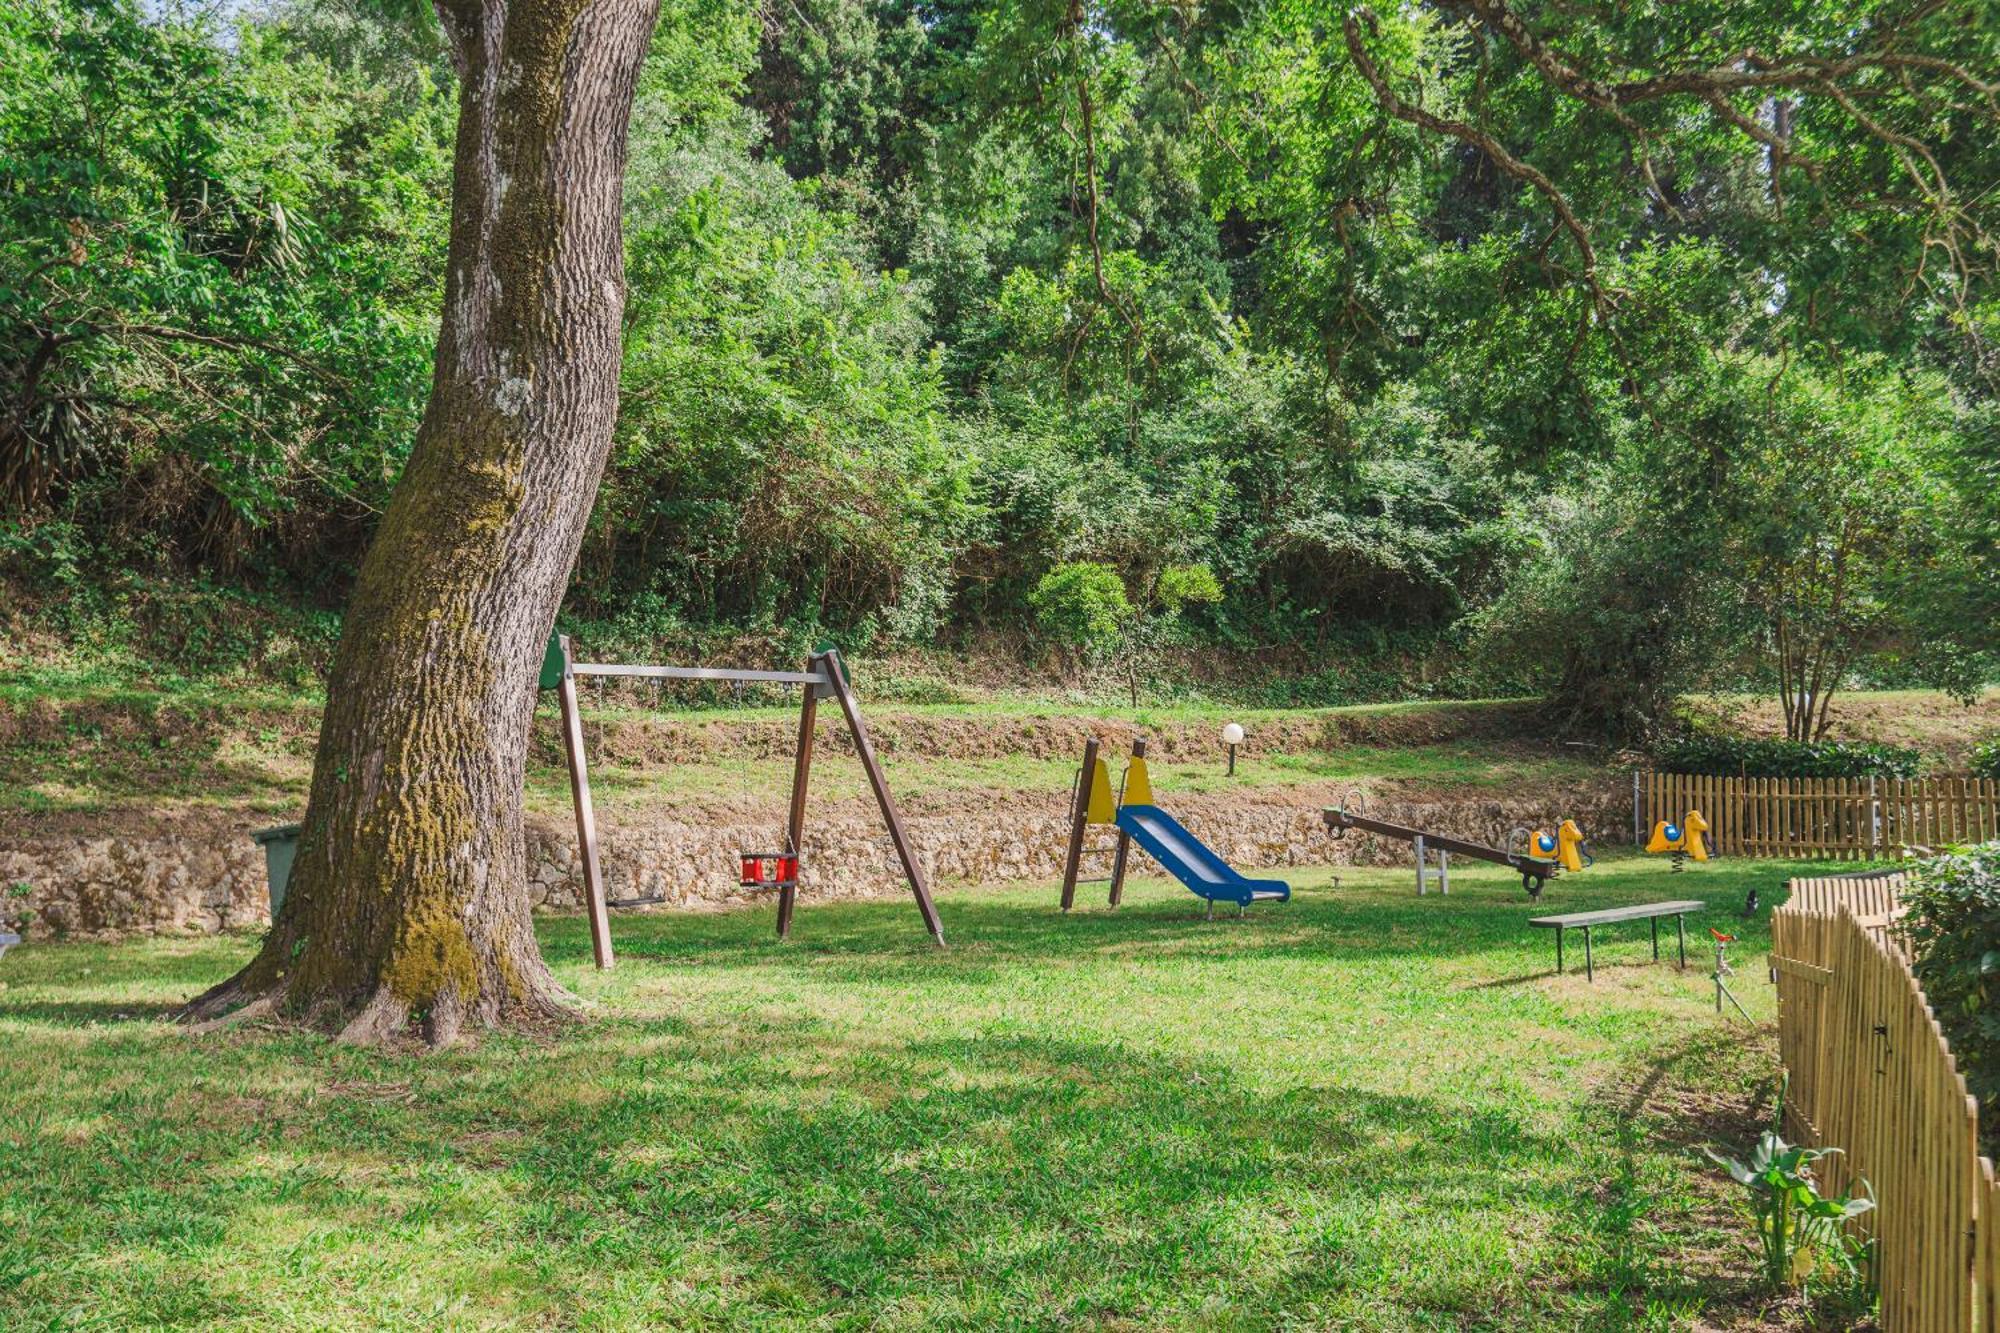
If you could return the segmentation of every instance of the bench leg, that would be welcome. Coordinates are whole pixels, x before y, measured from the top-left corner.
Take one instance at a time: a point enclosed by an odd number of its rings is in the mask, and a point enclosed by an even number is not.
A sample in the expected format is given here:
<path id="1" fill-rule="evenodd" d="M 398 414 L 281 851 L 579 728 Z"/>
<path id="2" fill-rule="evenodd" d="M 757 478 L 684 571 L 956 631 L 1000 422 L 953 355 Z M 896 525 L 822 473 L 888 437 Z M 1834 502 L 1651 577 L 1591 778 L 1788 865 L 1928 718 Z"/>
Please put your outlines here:
<path id="1" fill-rule="evenodd" d="M 1587 981 L 1594 982 L 1594 962 L 1592 952 L 1592 943 L 1591 930 L 1590 926 L 1583 926 L 1583 931 L 1586 948 L 1586 961 Z"/>
<path id="2" fill-rule="evenodd" d="M 1676 924 L 1679 960 L 1679 968 L 1684 971 L 1686 967 L 1685 948 L 1684 917 L 1676 916 Z"/>
<path id="3" fill-rule="evenodd" d="M 1659 946 L 1657 925 L 1658 917 L 1649 918 L 1649 924 L 1651 928 L 1652 958 L 1656 963 L 1659 959 Z"/>
<path id="4" fill-rule="evenodd" d="M 1563 943 L 1564 929 L 1558 925 L 1556 932 L 1556 950 L 1557 972 L 1560 976 L 1563 971 Z"/>

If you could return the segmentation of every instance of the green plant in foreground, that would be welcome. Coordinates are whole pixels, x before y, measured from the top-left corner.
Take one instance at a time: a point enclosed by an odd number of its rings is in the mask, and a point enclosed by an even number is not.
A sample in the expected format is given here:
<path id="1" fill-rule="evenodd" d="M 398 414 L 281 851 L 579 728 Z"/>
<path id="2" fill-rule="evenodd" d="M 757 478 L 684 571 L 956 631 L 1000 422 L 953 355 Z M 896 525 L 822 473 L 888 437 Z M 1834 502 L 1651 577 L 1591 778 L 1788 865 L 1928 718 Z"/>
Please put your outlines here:
<path id="1" fill-rule="evenodd" d="M 1822 1197 L 1813 1178 L 1812 1164 L 1841 1150 L 1834 1148 L 1811 1148 L 1788 1144 L 1775 1129 L 1763 1132 L 1746 1163 L 1704 1147 L 1703 1152 L 1745 1188 L 1763 1256 L 1764 1281 L 1775 1291 L 1800 1285 L 1821 1272 L 1852 1285 L 1864 1282 L 1872 1243 L 1858 1239 L 1846 1229 L 1847 1221 L 1874 1208 L 1873 1198 L 1855 1196 L 1851 1190 L 1835 1198 Z"/>

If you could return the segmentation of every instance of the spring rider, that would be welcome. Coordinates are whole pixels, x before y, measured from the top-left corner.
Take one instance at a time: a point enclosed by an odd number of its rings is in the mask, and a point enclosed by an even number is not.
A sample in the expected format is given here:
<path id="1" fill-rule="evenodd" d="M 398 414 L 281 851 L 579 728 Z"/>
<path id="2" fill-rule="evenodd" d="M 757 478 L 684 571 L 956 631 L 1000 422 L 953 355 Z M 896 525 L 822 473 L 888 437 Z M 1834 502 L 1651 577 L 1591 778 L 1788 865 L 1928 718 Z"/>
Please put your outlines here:
<path id="1" fill-rule="evenodd" d="M 1698 810 L 1690 810 L 1682 823 L 1666 820 L 1658 821 L 1644 850 L 1648 853 L 1666 853 L 1671 855 L 1673 872 L 1681 871 L 1689 857 L 1698 862 L 1707 862 L 1709 855 L 1703 835 L 1710 827 Z"/>
<path id="2" fill-rule="evenodd" d="M 1525 854 L 1538 859 L 1554 861 L 1564 870 L 1578 872 L 1595 862 L 1589 846 L 1574 820 L 1566 818 L 1553 831 L 1535 830 L 1527 835 Z"/>

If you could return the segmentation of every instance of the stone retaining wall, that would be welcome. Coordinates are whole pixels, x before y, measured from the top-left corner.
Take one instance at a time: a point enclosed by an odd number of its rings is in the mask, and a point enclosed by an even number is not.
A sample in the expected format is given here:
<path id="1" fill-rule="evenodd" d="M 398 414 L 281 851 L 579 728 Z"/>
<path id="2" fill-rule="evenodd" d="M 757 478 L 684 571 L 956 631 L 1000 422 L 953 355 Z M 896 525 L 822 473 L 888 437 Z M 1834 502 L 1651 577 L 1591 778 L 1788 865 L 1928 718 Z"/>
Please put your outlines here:
<path id="1" fill-rule="evenodd" d="M 0 902 L 4 915 L 24 906 L 35 913 L 25 934 L 94 938 L 261 928 L 269 922 L 262 851 L 250 841 L 248 822 L 240 829 L 219 828 L 158 837 L 0 839 L 0 893 L 25 884 L 29 892 Z M 953 809 L 908 809 L 906 820 L 927 873 L 939 886 L 1058 880 L 1067 829 L 1067 813 L 1060 802 L 1024 797 L 1019 803 L 988 801 Z M 737 850 L 765 850 L 773 829 L 697 813 L 686 822 L 600 823 L 600 838 L 611 897 L 661 894 L 671 906 L 693 906 L 745 901 L 735 881 Z M 1268 797 L 1190 797 L 1172 803 L 1173 813 L 1231 863 L 1246 871 L 1294 865 L 1409 865 L 1408 844 L 1358 833 L 1335 841 L 1324 826 L 1318 806 L 1287 803 L 1282 793 Z M 1567 814 L 1601 845 L 1621 845 L 1631 832 L 1630 794 L 1609 781 L 1601 786 L 1529 796 L 1407 802 L 1378 798 L 1368 811 L 1380 818 L 1500 846 L 1516 826 L 1546 826 Z M 908 892 L 873 807 L 850 805 L 815 810 L 804 850 L 802 902 L 894 896 Z M 528 822 L 529 875 L 537 910 L 574 911 L 581 908 L 581 874 L 569 821 L 535 815 Z M 1108 848 L 1110 833 L 1097 828 L 1092 842 Z M 1157 873 L 1143 857 L 1135 871 Z"/>

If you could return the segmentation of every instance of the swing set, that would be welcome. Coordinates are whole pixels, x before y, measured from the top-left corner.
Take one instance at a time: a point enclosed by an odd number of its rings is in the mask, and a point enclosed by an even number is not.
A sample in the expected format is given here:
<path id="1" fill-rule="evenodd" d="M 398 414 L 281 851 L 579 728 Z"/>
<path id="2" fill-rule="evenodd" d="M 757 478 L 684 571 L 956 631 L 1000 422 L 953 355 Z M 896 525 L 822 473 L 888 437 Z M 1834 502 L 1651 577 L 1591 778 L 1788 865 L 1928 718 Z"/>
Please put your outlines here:
<path id="1" fill-rule="evenodd" d="M 581 677 L 708 681 L 736 684 L 800 685 L 801 703 L 784 851 L 739 851 L 736 855 L 740 886 L 747 890 L 778 893 L 777 936 L 788 938 L 797 897 L 808 784 L 819 700 L 832 697 L 838 704 L 928 932 L 939 947 L 945 946 L 942 930 L 928 886 L 875 753 L 838 649 L 825 644 L 812 654 L 804 671 L 789 671 L 576 662 L 567 635 L 552 635 L 542 665 L 539 686 L 557 692 L 583 869 L 594 957 L 599 970 L 612 967 L 615 957 L 609 931 L 608 909 L 663 903 L 664 894 L 607 900 L 598 848 L 576 680 Z"/>

